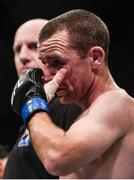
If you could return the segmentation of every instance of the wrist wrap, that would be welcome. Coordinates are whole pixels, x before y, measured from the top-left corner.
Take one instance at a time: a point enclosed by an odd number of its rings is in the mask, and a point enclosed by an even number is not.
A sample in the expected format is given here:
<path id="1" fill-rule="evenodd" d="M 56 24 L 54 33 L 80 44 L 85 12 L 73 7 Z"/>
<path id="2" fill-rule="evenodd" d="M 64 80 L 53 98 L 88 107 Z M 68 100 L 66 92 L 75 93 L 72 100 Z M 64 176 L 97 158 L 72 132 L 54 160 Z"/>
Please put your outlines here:
<path id="1" fill-rule="evenodd" d="M 29 119 L 35 112 L 40 111 L 44 111 L 49 113 L 48 102 L 45 100 L 41 98 L 35 97 L 37 98 L 33 98 L 27 101 L 24 105 L 21 111 L 21 115 L 23 119 L 24 124 L 27 125 Z"/>

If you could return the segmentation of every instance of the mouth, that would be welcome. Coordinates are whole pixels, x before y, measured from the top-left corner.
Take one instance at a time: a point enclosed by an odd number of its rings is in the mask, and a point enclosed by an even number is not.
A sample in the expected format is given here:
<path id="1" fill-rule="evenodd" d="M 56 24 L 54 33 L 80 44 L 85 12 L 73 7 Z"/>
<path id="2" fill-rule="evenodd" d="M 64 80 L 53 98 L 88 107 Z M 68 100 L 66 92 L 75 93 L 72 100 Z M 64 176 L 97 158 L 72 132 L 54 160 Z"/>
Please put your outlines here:
<path id="1" fill-rule="evenodd" d="M 20 74 L 24 75 L 30 68 L 26 67 L 24 67 L 20 69 Z"/>

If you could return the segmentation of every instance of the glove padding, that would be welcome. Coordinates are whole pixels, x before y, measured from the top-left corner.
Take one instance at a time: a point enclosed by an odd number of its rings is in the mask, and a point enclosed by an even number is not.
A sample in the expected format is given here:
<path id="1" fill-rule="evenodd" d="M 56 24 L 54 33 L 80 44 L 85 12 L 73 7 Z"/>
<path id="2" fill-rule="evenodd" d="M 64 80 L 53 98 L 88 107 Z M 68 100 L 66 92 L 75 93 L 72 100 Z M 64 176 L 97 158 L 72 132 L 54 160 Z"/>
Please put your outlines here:
<path id="1" fill-rule="evenodd" d="M 46 99 L 46 95 L 44 89 L 44 87 L 42 83 L 42 79 L 43 73 L 41 69 L 37 68 L 35 69 L 30 69 L 24 76 L 20 77 L 15 86 L 13 90 L 11 101 L 11 105 L 13 110 L 17 113 L 22 116 L 24 122 L 27 126 L 28 121 L 33 114 L 38 111 L 45 111 L 49 112 L 48 108 L 48 104 Z"/>

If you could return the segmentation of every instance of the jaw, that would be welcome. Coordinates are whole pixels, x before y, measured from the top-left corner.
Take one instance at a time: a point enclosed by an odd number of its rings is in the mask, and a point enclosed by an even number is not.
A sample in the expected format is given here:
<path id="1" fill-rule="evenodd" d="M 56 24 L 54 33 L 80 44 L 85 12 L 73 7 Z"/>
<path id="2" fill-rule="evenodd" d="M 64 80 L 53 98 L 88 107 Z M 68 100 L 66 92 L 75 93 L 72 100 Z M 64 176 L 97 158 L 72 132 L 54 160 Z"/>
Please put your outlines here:
<path id="1" fill-rule="evenodd" d="M 72 103 L 79 104 L 77 99 L 73 98 L 77 96 L 72 96 L 74 97 L 70 96 L 58 96 L 60 100 L 61 103 L 64 104 L 68 104 Z"/>

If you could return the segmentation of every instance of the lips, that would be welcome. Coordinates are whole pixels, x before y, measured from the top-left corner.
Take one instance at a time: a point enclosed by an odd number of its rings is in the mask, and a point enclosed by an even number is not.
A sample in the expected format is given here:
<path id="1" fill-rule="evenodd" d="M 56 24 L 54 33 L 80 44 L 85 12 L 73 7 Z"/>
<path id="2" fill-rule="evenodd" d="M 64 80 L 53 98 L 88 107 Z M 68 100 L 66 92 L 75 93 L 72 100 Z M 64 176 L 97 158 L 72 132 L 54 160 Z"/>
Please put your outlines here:
<path id="1" fill-rule="evenodd" d="M 24 67 L 20 69 L 20 74 L 24 75 L 30 68 L 26 67 Z"/>

